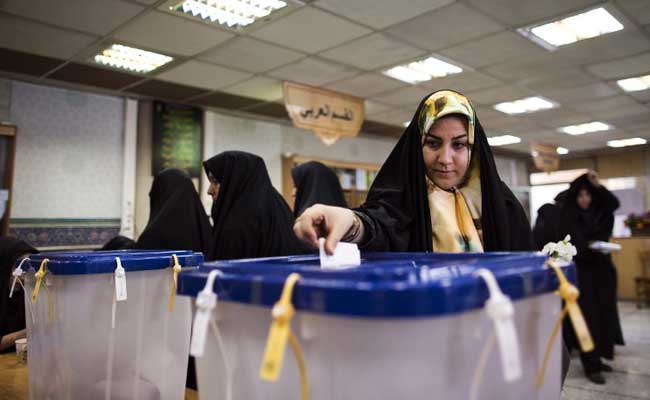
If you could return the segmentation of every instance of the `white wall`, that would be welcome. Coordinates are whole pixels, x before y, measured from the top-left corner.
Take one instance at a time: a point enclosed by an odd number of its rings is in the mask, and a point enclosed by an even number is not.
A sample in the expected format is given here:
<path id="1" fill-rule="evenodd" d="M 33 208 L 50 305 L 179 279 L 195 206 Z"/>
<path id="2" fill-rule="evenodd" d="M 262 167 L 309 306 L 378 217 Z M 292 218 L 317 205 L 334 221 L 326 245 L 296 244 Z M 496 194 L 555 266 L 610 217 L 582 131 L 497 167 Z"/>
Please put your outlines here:
<path id="1" fill-rule="evenodd" d="M 18 126 L 13 200 L 11 218 L 70 218 L 77 219 L 98 218 L 119 219 L 121 214 L 123 155 L 124 100 L 120 98 L 17 82 L 12 82 L 10 121 Z"/>

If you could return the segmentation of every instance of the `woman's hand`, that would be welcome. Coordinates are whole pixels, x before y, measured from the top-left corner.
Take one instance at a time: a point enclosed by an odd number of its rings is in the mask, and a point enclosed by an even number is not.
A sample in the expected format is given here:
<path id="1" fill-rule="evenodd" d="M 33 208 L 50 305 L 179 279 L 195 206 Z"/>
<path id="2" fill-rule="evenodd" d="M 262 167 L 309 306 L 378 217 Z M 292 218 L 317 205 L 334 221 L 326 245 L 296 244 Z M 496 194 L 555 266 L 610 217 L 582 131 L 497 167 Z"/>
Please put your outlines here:
<path id="1" fill-rule="evenodd" d="M 332 255 L 339 241 L 348 233 L 355 223 L 356 217 L 352 211 L 346 208 L 317 204 L 306 209 L 303 213 L 296 221 L 294 225 L 294 232 L 299 239 L 314 248 L 319 248 L 318 238 L 322 237 L 326 237 L 325 249 L 328 254 Z"/>

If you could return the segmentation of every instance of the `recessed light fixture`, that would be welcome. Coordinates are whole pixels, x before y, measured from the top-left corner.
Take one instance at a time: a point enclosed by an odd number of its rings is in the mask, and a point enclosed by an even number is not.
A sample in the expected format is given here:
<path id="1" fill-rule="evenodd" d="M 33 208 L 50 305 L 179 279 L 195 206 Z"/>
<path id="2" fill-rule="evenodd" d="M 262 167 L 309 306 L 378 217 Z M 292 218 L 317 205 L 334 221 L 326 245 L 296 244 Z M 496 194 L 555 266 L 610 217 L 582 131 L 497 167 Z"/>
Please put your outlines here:
<path id="1" fill-rule="evenodd" d="M 549 100 L 539 96 L 534 96 L 512 101 L 499 103 L 493 106 L 496 110 L 510 115 L 528 113 L 555 108 L 557 104 Z"/>
<path id="2" fill-rule="evenodd" d="M 645 75 L 645 76 L 623 79 L 617 81 L 617 84 L 624 90 L 628 92 L 638 91 L 650 89 L 650 75 Z"/>
<path id="3" fill-rule="evenodd" d="M 257 20 L 265 17 L 274 12 L 287 6 L 286 1 L 274 0 L 185 0 L 170 8 L 171 10 L 184 13 L 197 18 L 230 27 L 243 27 L 251 24 Z"/>
<path id="4" fill-rule="evenodd" d="M 569 149 L 562 147 L 557 147 L 556 150 L 557 154 L 564 155 L 569 153 Z"/>
<path id="5" fill-rule="evenodd" d="M 623 139 L 615 140 L 611 140 L 606 143 L 610 147 L 618 148 L 623 147 L 647 144 L 647 140 L 642 138 L 636 137 L 634 138 Z"/>
<path id="6" fill-rule="evenodd" d="M 383 72 L 384 75 L 409 83 L 414 84 L 430 80 L 434 78 L 441 77 L 462 72 L 462 68 L 445 61 L 433 57 L 429 57 L 423 60 L 397 66 L 384 71 Z"/>
<path id="7" fill-rule="evenodd" d="M 572 125 L 559 128 L 558 127 L 558 131 L 571 135 L 580 135 L 608 130 L 611 129 L 611 126 L 607 124 L 597 121 L 593 122 L 585 123 L 576 125 Z"/>
<path id="8" fill-rule="evenodd" d="M 568 17 L 540 25 L 532 26 L 518 29 L 518 32 L 546 48 L 552 50 L 558 47 L 566 45 L 587 39 L 622 30 L 624 27 L 612 14 L 603 7 L 600 7 L 595 9 Z"/>
<path id="9" fill-rule="evenodd" d="M 148 73 L 173 60 L 173 58 L 168 56 L 118 44 L 113 44 L 94 57 L 94 61 L 99 64 L 140 73 Z"/>
<path id="10" fill-rule="evenodd" d="M 510 135 L 502 135 L 500 136 L 488 137 L 488 142 L 490 146 L 501 146 L 519 143 L 521 142 L 521 139 L 518 137 Z"/>

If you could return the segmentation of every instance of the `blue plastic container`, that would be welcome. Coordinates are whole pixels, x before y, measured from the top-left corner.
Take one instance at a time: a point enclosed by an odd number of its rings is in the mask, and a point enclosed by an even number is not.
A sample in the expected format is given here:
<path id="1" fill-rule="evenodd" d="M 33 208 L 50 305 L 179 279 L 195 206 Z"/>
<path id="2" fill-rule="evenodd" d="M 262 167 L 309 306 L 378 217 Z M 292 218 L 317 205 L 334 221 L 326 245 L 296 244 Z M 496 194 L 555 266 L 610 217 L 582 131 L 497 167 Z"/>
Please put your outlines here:
<path id="1" fill-rule="evenodd" d="M 484 280 L 475 274 L 480 268 L 491 271 L 503 293 L 513 300 L 524 374 L 517 382 L 504 382 L 498 351 L 493 351 L 488 360 L 481 399 L 552 399 L 560 396 L 560 341 L 556 342 L 551 355 L 546 385 L 540 390 L 535 389 L 534 383 L 551 330 L 560 310 L 561 302 L 553 293 L 559 287 L 555 272 L 545 266 L 546 257 L 538 253 L 438 254 L 428 253 L 363 253 L 361 267 L 343 270 L 321 270 L 316 256 L 287 257 L 206 263 L 199 270 L 181 274 L 179 281 L 179 294 L 194 297 L 204 288 L 209 271 L 215 269 L 221 271 L 212 288 L 220 299 L 214 319 L 223 335 L 223 350 L 213 336 L 208 337 L 206 356 L 197 360 L 200 392 L 208 394 L 208 399 L 221 398 L 225 387 L 230 387 L 235 398 L 297 399 L 300 392 L 297 368 L 290 359 L 286 361 L 279 383 L 271 384 L 261 381 L 258 374 L 271 321 L 271 307 L 278 301 L 287 276 L 294 271 L 301 276 L 293 291 L 292 302 L 297 312 L 292 324 L 304 350 L 310 384 L 311 399 L 353 399 L 386 398 L 415 399 L 431 396 L 448 399 L 468 399 L 470 382 L 482 349 L 493 330 L 493 323 L 483 310 L 489 294 Z M 564 270 L 570 277 L 574 277 L 573 266 Z"/>

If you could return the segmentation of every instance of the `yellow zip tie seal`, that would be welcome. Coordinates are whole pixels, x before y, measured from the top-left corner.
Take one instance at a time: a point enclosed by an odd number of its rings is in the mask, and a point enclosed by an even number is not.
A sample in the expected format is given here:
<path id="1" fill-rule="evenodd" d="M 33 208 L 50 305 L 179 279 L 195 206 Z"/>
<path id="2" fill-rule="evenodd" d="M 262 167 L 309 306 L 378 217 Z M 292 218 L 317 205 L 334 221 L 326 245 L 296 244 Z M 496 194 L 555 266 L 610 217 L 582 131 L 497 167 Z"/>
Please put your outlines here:
<path id="1" fill-rule="evenodd" d="M 560 330 L 562 321 L 568 313 L 581 348 L 583 352 L 589 352 L 593 350 L 594 346 L 592 338 L 580 308 L 577 302 L 579 296 L 579 292 L 577 288 L 569 282 L 559 266 L 554 262 L 549 260 L 545 263 L 554 270 L 559 280 L 559 287 L 556 293 L 564 300 L 565 305 L 555 323 L 551 336 L 547 345 L 542 364 L 536 383 L 537 388 L 541 388 L 544 383 L 545 372 L 552 347 L 553 344 Z"/>
<path id="2" fill-rule="evenodd" d="M 36 278 L 34 290 L 32 294 L 32 304 L 35 304 L 37 300 L 42 282 L 43 279 L 47 273 L 47 264 L 50 259 L 44 258 L 41 263 L 39 269 L 35 274 L 35 278 Z"/>
<path id="3" fill-rule="evenodd" d="M 177 287 L 178 273 L 182 271 L 182 267 L 179 263 L 177 255 L 173 253 L 172 258 L 174 263 L 172 268 L 173 280 L 172 289 L 170 294 L 169 303 L 169 311 L 172 312 L 174 307 L 175 294 Z"/>
<path id="4" fill-rule="evenodd" d="M 296 273 L 292 273 L 286 279 L 280 299 L 273 307 L 272 312 L 273 321 L 272 321 L 266 345 L 260 372 L 260 376 L 263 380 L 271 382 L 276 382 L 279 376 L 282 367 L 287 340 L 289 341 L 297 361 L 300 375 L 301 387 L 301 400 L 309 400 L 309 388 L 304 357 L 299 342 L 291 330 L 291 320 L 295 312 L 291 299 L 295 285 L 301 277 Z"/>

